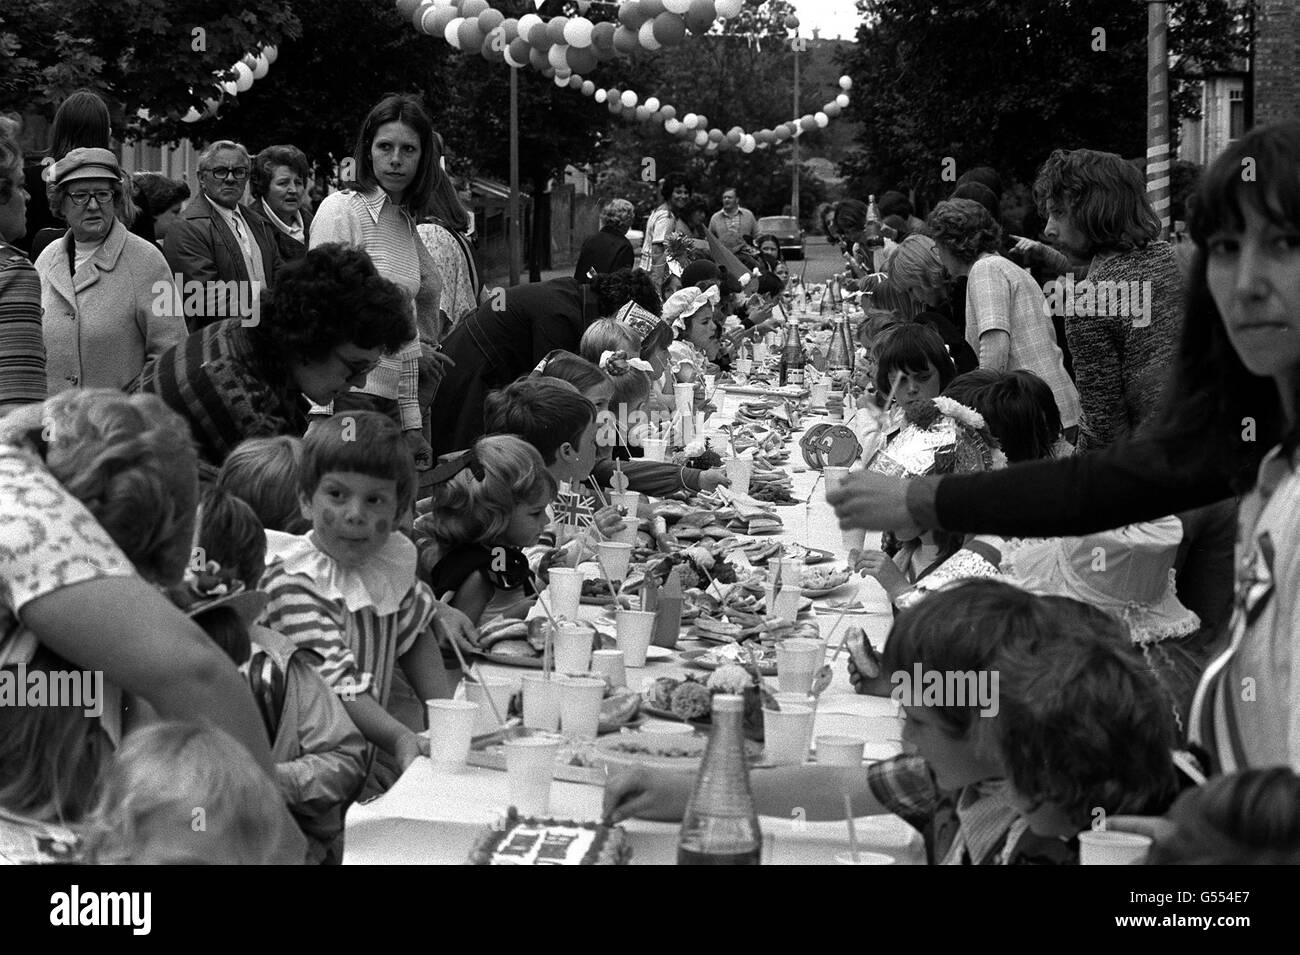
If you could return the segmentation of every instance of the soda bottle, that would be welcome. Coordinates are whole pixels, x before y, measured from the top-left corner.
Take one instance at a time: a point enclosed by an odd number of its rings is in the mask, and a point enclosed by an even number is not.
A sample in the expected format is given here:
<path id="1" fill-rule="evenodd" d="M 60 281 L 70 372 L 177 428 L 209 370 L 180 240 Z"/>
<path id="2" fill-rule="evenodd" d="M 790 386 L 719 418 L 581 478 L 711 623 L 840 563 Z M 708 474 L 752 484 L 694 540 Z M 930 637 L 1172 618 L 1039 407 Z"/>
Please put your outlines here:
<path id="1" fill-rule="evenodd" d="M 804 354 L 801 330 L 796 319 L 787 324 L 781 353 L 780 386 L 792 385 L 801 387 L 804 383 L 806 358 Z"/>
<path id="2" fill-rule="evenodd" d="M 837 378 L 846 378 L 853 371 L 854 363 L 854 356 L 853 347 L 851 343 L 847 317 L 841 314 L 836 320 L 831 337 L 827 355 L 827 369 L 834 375 L 838 372 Z"/>
<path id="3" fill-rule="evenodd" d="M 860 242 L 861 246 L 869 260 L 869 266 L 873 272 L 877 270 L 875 264 L 877 251 L 884 249 L 884 238 L 881 228 L 881 220 L 874 195 L 870 195 L 866 221 Z"/>
<path id="4" fill-rule="evenodd" d="M 744 697 L 737 695 L 718 694 L 712 698 L 712 728 L 709 741 L 681 827 L 677 861 L 679 865 L 759 865 L 761 860 L 762 837 L 751 791 L 743 738 Z"/>

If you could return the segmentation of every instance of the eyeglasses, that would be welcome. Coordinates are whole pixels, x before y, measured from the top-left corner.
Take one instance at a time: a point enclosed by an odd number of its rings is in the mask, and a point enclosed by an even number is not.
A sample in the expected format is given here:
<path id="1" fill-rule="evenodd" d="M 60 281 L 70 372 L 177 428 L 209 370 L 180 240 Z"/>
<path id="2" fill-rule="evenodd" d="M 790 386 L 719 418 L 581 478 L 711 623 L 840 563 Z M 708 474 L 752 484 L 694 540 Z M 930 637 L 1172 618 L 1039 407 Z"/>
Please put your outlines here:
<path id="1" fill-rule="evenodd" d="M 219 180 L 232 179 L 236 181 L 242 181 L 248 178 L 250 171 L 249 167 L 226 167 L 222 166 L 209 169 L 208 171 L 214 178 Z"/>
<path id="2" fill-rule="evenodd" d="M 84 206 L 88 204 L 89 200 L 93 197 L 99 206 L 107 205 L 115 199 L 114 191 L 105 189 L 105 190 L 71 192 L 67 193 L 67 198 L 76 206 Z"/>

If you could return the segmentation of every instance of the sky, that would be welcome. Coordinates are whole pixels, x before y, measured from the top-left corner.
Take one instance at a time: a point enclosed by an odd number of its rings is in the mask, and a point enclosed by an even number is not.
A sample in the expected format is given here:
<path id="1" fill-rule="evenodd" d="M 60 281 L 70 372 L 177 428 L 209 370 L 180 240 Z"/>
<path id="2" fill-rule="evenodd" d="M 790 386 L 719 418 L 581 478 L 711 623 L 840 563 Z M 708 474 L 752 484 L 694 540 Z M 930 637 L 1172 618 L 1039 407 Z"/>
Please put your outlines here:
<path id="1" fill-rule="evenodd" d="M 859 21 L 859 17 L 853 0 L 791 0 L 800 21 L 800 34 L 810 37 L 812 27 L 819 27 L 823 38 L 834 38 L 838 35 L 846 39 L 854 39 Z"/>

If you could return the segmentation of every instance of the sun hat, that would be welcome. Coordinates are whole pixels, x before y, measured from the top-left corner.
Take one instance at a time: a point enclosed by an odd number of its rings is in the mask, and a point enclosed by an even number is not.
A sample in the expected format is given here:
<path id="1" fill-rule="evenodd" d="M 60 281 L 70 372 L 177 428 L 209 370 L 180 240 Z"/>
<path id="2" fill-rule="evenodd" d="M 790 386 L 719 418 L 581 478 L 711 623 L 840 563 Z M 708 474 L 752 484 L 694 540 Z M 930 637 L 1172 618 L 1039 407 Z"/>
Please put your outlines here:
<path id="1" fill-rule="evenodd" d="M 121 169 L 116 158 L 110 150 L 94 147 L 79 147 L 70 151 L 63 157 L 45 169 L 43 175 L 48 183 L 55 186 L 61 186 L 73 181 L 85 179 L 109 179 L 120 182 L 122 175 Z"/>
<path id="2" fill-rule="evenodd" d="M 1112 614 L 1127 624 L 1135 644 L 1144 645 L 1191 634 L 1201 626 L 1199 616 L 1180 602 L 1176 594 L 1174 564 L 1183 534 L 1182 522 L 1172 516 L 1155 521 L 1140 523 L 1092 535 L 1029 542 L 1012 552 L 1005 563 L 1011 580 L 1026 589 L 1036 593 L 1072 597 Z"/>
<path id="3" fill-rule="evenodd" d="M 662 320 L 669 323 L 675 328 L 685 330 L 687 320 L 707 305 L 717 306 L 720 300 L 720 294 L 716 285 L 705 291 L 693 285 L 689 285 L 670 295 L 662 307 Z"/>

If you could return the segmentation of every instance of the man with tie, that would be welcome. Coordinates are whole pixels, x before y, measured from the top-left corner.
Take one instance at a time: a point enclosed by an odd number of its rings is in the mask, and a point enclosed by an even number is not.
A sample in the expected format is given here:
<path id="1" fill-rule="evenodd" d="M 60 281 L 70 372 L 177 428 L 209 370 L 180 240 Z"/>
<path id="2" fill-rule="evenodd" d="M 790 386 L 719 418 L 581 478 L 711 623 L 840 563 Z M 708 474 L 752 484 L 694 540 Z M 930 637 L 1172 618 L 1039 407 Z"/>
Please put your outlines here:
<path id="1" fill-rule="evenodd" d="M 168 234 L 165 255 L 185 296 L 187 322 L 193 331 L 219 320 L 237 318 L 249 324 L 256 324 L 258 293 L 272 284 L 281 262 L 277 244 L 266 223 L 242 213 L 240 204 L 251 169 L 251 159 L 246 149 L 238 143 L 222 139 L 205 147 L 198 159 L 199 193 L 187 204 Z M 193 282 L 202 283 L 204 294 L 200 297 L 189 293 Z"/>

